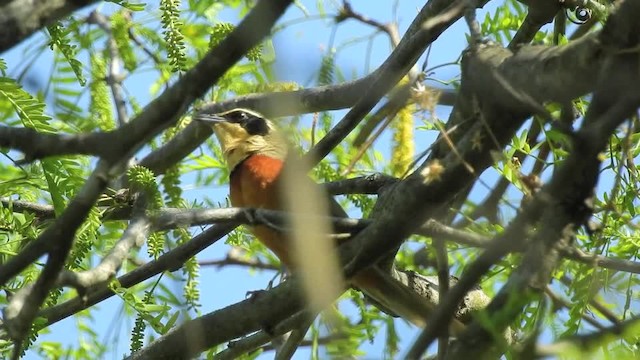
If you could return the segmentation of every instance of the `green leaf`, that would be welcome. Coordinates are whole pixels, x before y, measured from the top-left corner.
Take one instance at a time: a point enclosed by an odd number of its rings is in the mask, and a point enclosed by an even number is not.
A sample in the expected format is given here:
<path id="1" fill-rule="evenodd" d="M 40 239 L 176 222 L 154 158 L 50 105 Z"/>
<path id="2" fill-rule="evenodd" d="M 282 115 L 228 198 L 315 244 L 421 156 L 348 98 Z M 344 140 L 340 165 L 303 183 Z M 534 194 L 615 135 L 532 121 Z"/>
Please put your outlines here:
<path id="1" fill-rule="evenodd" d="M 76 46 L 72 45 L 68 37 L 69 33 L 69 30 L 65 30 L 60 22 L 57 22 L 47 27 L 50 37 L 49 45 L 51 49 L 57 48 L 62 54 L 68 62 L 76 76 L 77 81 L 83 86 L 86 84 L 86 80 L 83 74 L 82 63 L 75 58 L 76 52 Z"/>
<path id="2" fill-rule="evenodd" d="M 183 23 L 180 19 L 180 0 L 160 0 L 161 22 L 163 29 L 164 39 L 167 45 L 167 54 L 170 60 L 170 63 L 174 72 L 180 72 L 186 70 L 186 66 L 187 60 L 185 52 L 184 37 L 181 31 Z"/>

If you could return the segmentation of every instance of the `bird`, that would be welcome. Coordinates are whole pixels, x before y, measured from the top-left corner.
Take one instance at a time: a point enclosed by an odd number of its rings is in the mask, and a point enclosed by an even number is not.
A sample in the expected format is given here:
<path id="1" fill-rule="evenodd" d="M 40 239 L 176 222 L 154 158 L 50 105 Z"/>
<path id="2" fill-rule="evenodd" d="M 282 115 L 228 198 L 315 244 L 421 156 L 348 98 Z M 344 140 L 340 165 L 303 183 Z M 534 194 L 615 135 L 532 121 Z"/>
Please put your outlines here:
<path id="1" fill-rule="evenodd" d="M 268 119 L 259 113 L 249 109 L 238 108 L 215 114 L 201 113 L 195 115 L 193 119 L 210 126 L 219 142 L 230 173 L 230 202 L 233 207 L 256 208 L 272 210 L 284 210 L 283 192 L 287 190 L 283 184 L 282 175 L 285 162 L 290 154 L 288 143 L 283 133 Z M 393 316 L 400 316 L 419 326 L 424 326 L 425 310 L 431 310 L 420 297 L 403 284 L 375 265 L 358 273 L 349 280 L 351 286 L 363 292 L 370 302 L 381 310 Z M 251 233 L 278 257 L 288 270 L 295 272 L 295 261 L 291 253 L 291 243 L 287 238 L 287 234 L 266 225 L 249 226 Z M 330 196 L 330 215 L 337 217 L 347 217 L 346 211 Z"/>

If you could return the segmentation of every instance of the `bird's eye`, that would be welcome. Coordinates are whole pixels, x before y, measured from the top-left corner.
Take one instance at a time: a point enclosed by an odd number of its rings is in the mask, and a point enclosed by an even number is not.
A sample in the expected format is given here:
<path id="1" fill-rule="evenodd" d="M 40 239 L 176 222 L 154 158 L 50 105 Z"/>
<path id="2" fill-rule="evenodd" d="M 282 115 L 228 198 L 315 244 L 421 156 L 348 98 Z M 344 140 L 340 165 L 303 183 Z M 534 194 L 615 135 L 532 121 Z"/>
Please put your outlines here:
<path id="1" fill-rule="evenodd" d="M 242 125 L 250 135 L 264 135 L 268 134 L 269 130 L 266 122 L 263 118 L 259 117 L 251 117 L 246 120 Z"/>
<path id="2" fill-rule="evenodd" d="M 242 111 L 238 111 L 231 114 L 230 118 L 232 122 L 242 123 L 248 120 L 249 118 L 248 114 Z"/>

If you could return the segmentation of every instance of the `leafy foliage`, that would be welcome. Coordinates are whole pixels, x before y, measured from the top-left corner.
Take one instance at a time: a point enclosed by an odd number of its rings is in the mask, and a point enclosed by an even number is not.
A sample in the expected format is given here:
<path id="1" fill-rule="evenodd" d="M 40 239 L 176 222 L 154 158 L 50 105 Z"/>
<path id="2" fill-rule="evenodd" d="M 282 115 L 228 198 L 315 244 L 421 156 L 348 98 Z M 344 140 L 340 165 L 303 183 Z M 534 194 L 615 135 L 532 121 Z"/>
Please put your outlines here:
<path id="1" fill-rule="evenodd" d="M 113 118 L 113 108 L 108 88 L 104 77 L 107 72 L 107 68 L 104 58 L 97 54 L 93 54 L 91 57 L 91 76 L 92 80 L 90 86 L 90 110 L 92 114 L 95 114 L 97 123 L 102 130 L 112 130 L 116 127 Z"/>
<path id="2" fill-rule="evenodd" d="M 126 70 L 131 71 L 135 70 L 138 65 L 135 52 L 131 44 L 131 38 L 128 32 L 132 31 L 131 24 L 131 13 L 127 11 L 117 11 L 111 17 L 111 22 L 113 38 L 123 62 Z"/>
<path id="3" fill-rule="evenodd" d="M 413 131 L 414 127 L 413 119 L 412 115 L 415 109 L 415 104 L 409 104 L 401 109 L 397 114 L 395 120 L 392 124 L 393 132 L 394 130 L 392 156 L 390 161 L 392 168 L 392 175 L 399 177 L 403 177 L 407 172 L 413 162 L 414 152 L 414 135 Z"/>
<path id="4" fill-rule="evenodd" d="M 180 0 L 160 0 L 160 9 L 162 13 L 161 17 L 161 21 L 163 28 L 164 39 L 167 45 L 168 56 L 174 72 L 179 72 L 186 69 L 187 58 L 185 52 L 184 37 L 181 30 L 183 24 L 180 18 Z"/>
<path id="5" fill-rule="evenodd" d="M 65 30 L 60 22 L 54 24 L 47 27 L 51 38 L 49 45 L 52 50 L 55 46 L 60 51 L 69 63 L 76 76 L 79 83 L 83 86 L 86 84 L 86 80 L 83 74 L 82 63 L 75 58 L 76 52 L 76 45 L 72 45 L 68 37 L 70 33 L 69 29 Z"/>
<path id="6" fill-rule="evenodd" d="M 233 31 L 235 27 L 231 23 L 225 22 L 215 24 L 212 28 L 209 43 L 209 48 L 213 48 L 221 42 L 227 35 Z M 249 61 L 257 61 L 262 59 L 263 46 L 259 45 L 249 50 L 245 56 Z"/>
<path id="7" fill-rule="evenodd" d="M 335 68 L 334 59 L 334 55 L 333 51 L 331 51 L 322 57 L 321 65 L 318 74 L 318 85 L 328 85 L 334 83 L 334 74 Z"/>

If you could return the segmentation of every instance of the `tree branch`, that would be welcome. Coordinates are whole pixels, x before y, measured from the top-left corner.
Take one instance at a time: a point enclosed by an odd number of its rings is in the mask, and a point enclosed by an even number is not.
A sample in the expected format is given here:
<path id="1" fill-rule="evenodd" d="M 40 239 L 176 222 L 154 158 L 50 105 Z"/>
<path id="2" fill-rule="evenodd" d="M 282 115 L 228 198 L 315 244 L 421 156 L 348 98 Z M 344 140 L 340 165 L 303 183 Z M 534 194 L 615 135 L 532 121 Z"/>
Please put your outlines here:
<path id="1" fill-rule="evenodd" d="M 161 211 L 153 217 L 154 228 L 158 230 L 164 230 L 179 227 L 205 225 L 215 223 L 240 224 L 257 225 L 259 224 L 268 226 L 279 231 L 290 231 L 289 220 L 289 214 L 285 212 L 260 208 L 219 208 L 215 209 L 165 209 Z M 336 217 L 328 217 L 328 219 L 333 225 L 336 233 L 349 232 L 358 231 L 367 226 L 370 222 L 360 219 Z M 323 218 L 315 215 L 307 215 L 308 219 L 319 218 Z M 299 216 L 305 218 L 304 213 Z"/>
<path id="2" fill-rule="evenodd" d="M 509 49 L 514 50 L 519 46 L 531 42 L 536 34 L 543 25 L 550 23 L 554 19 L 556 14 L 562 9 L 563 2 L 555 0 L 537 0 L 533 1 L 529 0 L 518 0 L 528 5 L 528 12 L 523 23 L 518 29 L 508 46 Z"/>
<path id="3" fill-rule="evenodd" d="M 30 213 L 36 216 L 37 219 L 44 220 L 51 219 L 55 217 L 55 210 L 52 205 L 36 203 L 29 202 L 20 200 L 16 200 L 9 198 L 0 198 L 0 202 L 3 207 L 10 208 L 15 212 L 22 213 Z"/>
<path id="4" fill-rule="evenodd" d="M 187 242 L 130 272 L 117 278 L 119 285 L 124 288 L 129 288 L 165 271 L 174 271 L 182 267 L 186 261 L 225 236 L 237 226 L 235 225 L 216 225 L 206 230 Z M 84 296 L 79 296 L 65 302 L 43 310 L 37 315 L 46 318 L 46 323 L 42 326 L 48 326 L 115 295 L 106 285 L 97 285 L 88 289 Z"/>
<path id="5" fill-rule="evenodd" d="M 292 358 L 296 351 L 299 347 L 314 320 L 315 316 L 309 316 L 306 321 L 302 321 L 289 332 L 287 337 L 284 343 L 276 349 L 276 355 L 273 360 L 288 360 Z"/>
<path id="6" fill-rule="evenodd" d="M 197 263 L 201 266 L 206 266 L 221 267 L 234 265 L 251 268 L 263 270 L 274 270 L 276 271 L 282 268 L 262 261 L 258 259 L 244 259 L 232 256 L 228 254 L 226 257 L 219 260 L 210 260 L 200 261 Z"/>
<path id="7" fill-rule="evenodd" d="M 66 271 L 61 272 L 58 278 L 57 286 L 71 286 L 75 288 L 81 296 L 85 293 L 88 288 L 100 284 L 105 284 L 114 277 L 117 271 L 121 268 L 122 264 L 129 254 L 132 248 L 140 248 L 145 242 L 151 230 L 151 221 L 146 215 L 146 195 L 140 194 L 136 200 L 133 212 L 134 216 L 133 219 L 118 241 L 109 252 L 102 260 L 99 265 L 92 269 L 80 272 Z"/>
<path id="8" fill-rule="evenodd" d="M 333 181 L 323 184 L 325 188 L 330 195 L 359 194 L 379 194 L 391 185 L 396 183 L 400 179 L 381 173 L 375 173 L 370 175 L 359 177 Z"/>
<path id="9" fill-rule="evenodd" d="M 0 39 L 0 53 L 4 52 L 17 44 L 45 26 L 52 24 L 55 21 L 60 19 L 81 8 L 96 2 L 92 0 L 54 0 L 25 2 L 21 0 L 3 1 L 0 5 L 0 26 L 3 30 Z"/>
<path id="10" fill-rule="evenodd" d="M 551 357 L 571 353 L 576 350 L 586 353 L 591 351 L 596 348 L 604 346 L 604 344 L 618 339 L 618 336 L 622 334 L 636 334 L 640 322 L 640 318 L 636 316 L 618 324 L 584 335 L 576 335 L 564 338 L 550 345 L 540 345 L 536 346 L 536 356 L 541 357 Z"/>
<path id="11" fill-rule="evenodd" d="M 279 336 L 307 321 L 312 316 L 307 312 L 300 312 L 281 322 L 269 331 L 263 330 L 251 335 L 235 341 L 231 341 L 227 344 L 227 348 L 216 354 L 215 358 L 218 360 L 230 360 L 238 358 L 241 355 L 256 349 L 269 341 L 275 336 Z"/>
<path id="12" fill-rule="evenodd" d="M 251 209 L 227 208 L 225 209 L 159 209 L 156 220 L 164 222 L 162 227 L 197 226 L 216 223 L 243 224 L 259 223 L 265 225 L 286 223 L 287 212 L 283 212 L 260 209 Z M 430 219 L 415 230 L 413 234 L 429 237 L 439 237 L 451 242 L 463 245 L 480 248 L 489 248 L 492 237 L 482 235 L 448 226 L 435 220 Z M 325 184 L 328 191 L 335 195 L 341 194 L 362 193 L 373 194 L 378 193 L 379 189 L 397 182 L 395 178 L 378 173 L 371 175 L 357 178 L 341 180 Z M 586 252 L 574 247 L 568 247 L 560 251 L 565 258 L 589 265 L 625 272 L 640 274 L 640 262 L 630 260 L 613 258 Z M 31 212 L 41 220 L 52 219 L 55 215 L 53 206 L 10 199 L 0 199 L 4 207 L 12 207 L 15 212 Z M 349 232 L 355 232 L 371 224 L 373 220 L 361 219 L 330 218 L 331 222 L 336 221 L 335 225 Z M 227 259 L 200 263 L 204 266 L 232 265 L 237 264 L 234 259 Z M 112 220 L 128 220 L 130 211 L 126 210 L 127 216 L 118 216 L 112 217 L 106 212 L 105 217 Z M 272 269 L 268 264 L 248 263 L 247 266 L 264 267 Z M 415 254 L 415 264 L 422 264 L 418 259 L 425 250 L 421 250 Z M 252 217 L 248 215 L 256 211 L 259 215 Z M 171 218 L 177 215 L 176 219 Z"/>
<path id="13" fill-rule="evenodd" d="M 75 154 L 86 155 L 90 155 L 102 157 L 107 155 L 109 151 L 106 140 L 107 136 L 105 133 L 94 133 L 73 135 L 59 134 L 52 134 L 42 133 L 30 128 L 24 128 L 0 126 L 0 147 L 11 148 L 21 151 L 25 157 L 21 162 L 29 162 L 34 160 L 52 156 Z"/>
<path id="14" fill-rule="evenodd" d="M 263 330 L 269 334 L 266 338 L 263 334 L 256 341 L 263 343 L 271 339 L 274 335 L 278 335 L 290 330 L 292 326 L 278 328 L 276 324 L 303 309 L 303 297 L 300 291 L 300 280 L 294 275 L 284 283 L 268 291 L 259 293 L 256 297 L 249 299 L 189 321 L 178 327 L 149 345 L 146 349 L 131 355 L 128 359 L 134 360 L 143 359 L 171 359 L 182 356 L 194 356 L 212 346 L 237 338 L 254 331 Z M 427 286 L 421 289 L 412 288 L 426 300 L 433 295 L 432 302 L 437 298 L 437 286 L 430 280 L 438 280 L 433 277 L 426 277 L 410 272 L 404 272 L 397 276 L 407 279 L 402 283 L 409 282 L 415 284 L 421 284 L 423 279 L 429 281 Z M 465 301 L 460 305 L 458 314 L 461 318 L 469 320 L 471 312 L 482 306 L 482 299 L 487 302 L 489 298 L 476 288 Z M 207 334 L 206 337 L 193 339 L 193 334 Z M 243 319 L 242 323 L 236 320 Z"/>

